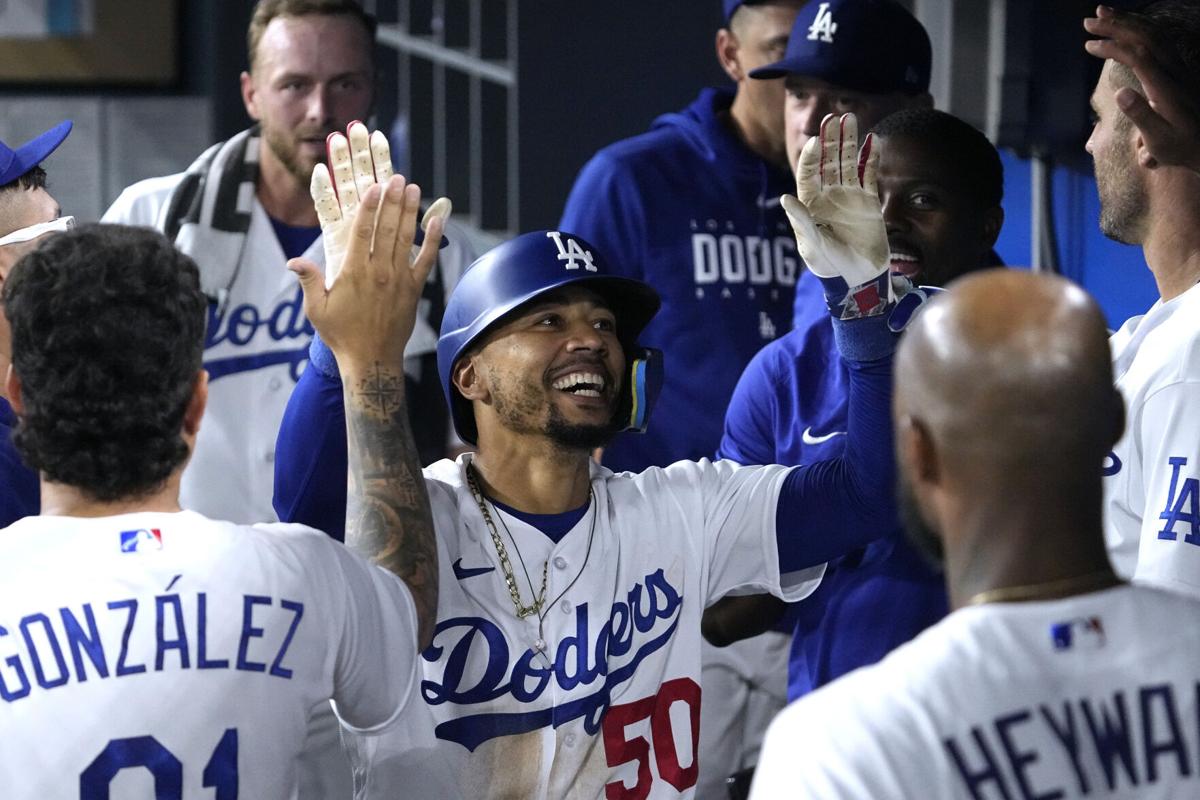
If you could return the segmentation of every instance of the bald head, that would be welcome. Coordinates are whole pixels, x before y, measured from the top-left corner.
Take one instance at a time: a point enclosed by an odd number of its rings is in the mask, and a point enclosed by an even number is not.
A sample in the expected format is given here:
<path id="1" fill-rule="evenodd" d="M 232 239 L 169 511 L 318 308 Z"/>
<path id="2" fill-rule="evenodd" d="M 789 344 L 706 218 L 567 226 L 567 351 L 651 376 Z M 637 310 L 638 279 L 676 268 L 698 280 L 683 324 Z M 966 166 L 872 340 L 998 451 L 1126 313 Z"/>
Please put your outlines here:
<path id="1" fill-rule="evenodd" d="M 1043 590 L 1066 591 L 1078 579 L 1113 581 L 1102 534 L 1102 465 L 1123 427 L 1123 402 L 1113 383 L 1104 318 L 1084 290 L 1061 278 L 1016 270 L 988 270 L 960 278 L 910 326 L 897 355 L 894 406 L 902 508 L 909 537 L 919 548 L 945 564 L 952 607 L 962 607 L 990 590 L 1008 587 Z"/>
<path id="2" fill-rule="evenodd" d="M 975 468 L 999 470 L 1018 465 L 1051 476 L 1063 467 L 1098 473 L 1102 458 L 1114 441 L 1114 403 L 1119 403 L 1113 384 L 1105 321 L 1097 306 L 1083 290 L 1062 278 L 1015 270 L 991 270 L 962 278 L 923 314 L 906 336 L 898 354 L 895 408 L 899 425 L 907 419 L 919 419 L 945 459 L 975 462 Z"/>

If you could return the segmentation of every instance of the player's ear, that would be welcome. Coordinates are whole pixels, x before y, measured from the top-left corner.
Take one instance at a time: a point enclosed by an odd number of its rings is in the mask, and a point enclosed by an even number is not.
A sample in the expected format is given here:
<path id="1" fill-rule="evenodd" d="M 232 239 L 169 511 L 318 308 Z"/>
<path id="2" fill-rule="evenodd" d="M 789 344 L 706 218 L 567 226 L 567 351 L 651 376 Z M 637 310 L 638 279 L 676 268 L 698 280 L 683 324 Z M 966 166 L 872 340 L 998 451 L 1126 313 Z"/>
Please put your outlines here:
<path id="1" fill-rule="evenodd" d="M 261 116 L 256 101 L 256 90 L 253 77 L 249 71 L 243 71 L 240 75 L 240 88 L 243 101 L 247 114 L 252 119 L 256 121 L 260 120 Z"/>
<path id="2" fill-rule="evenodd" d="M 746 78 L 746 73 L 740 63 L 739 54 L 740 43 L 734 33 L 727 28 L 723 27 L 716 34 L 716 53 L 717 59 L 723 70 L 733 81 L 738 82 Z"/>
<path id="3" fill-rule="evenodd" d="M 1144 168 L 1153 170 L 1159 166 L 1159 162 L 1154 157 L 1147 146 L 1144 138 L 1136 126 L 1131 126 L 1135 137 L 1134 142 L 1134 151 L 1137 163 Z"/>
<path id="4" fill-rule="evenodd" d="M 1004 209 L 998 205 L 984 211 L 982 232 L 984 237 L 982 243 L 987 252 L 985 258 L 994 247 L 1003 225 L 1004 219 Z"/>
<path id="5" fill-rule="evenodd" d="M 488 396 L 487 388 L 482 380 L 476 362 L 476 356 L 471 353 L 460 358 L 453 368 L 451 378 L 453 384 L 462 396 L 469 401 L 478 400 L 486 400 Z"/>
<path id="6" fill-rule="evenodd" d="M 19 378 L 14 369 L 13 365 L 10 363 L 7 368 L 5 379 L 5 391 L 7 399 L 14 412 L 18 415 L 22 414 L 24 410 L 21 389 L 21 383 Z"/>
<path id="7" fill-rule="evenodd" d="M 182 433 L 191 443 L 197 435 L 207 402 L 208 388 L 208 374 L 206 370 L 201 369 L 198 373 L 194 382 L 191 397 L 185 410 Z"/>
<path id="8" fill-rule="evenodd" d="M 19 255 L 11 251 L 19 248 L 0 248 L 0 287 L 1 289 Z"/>
<path id="9" fill-rule="evenodd" d="M 896 431 L 897 441 L 897 451 L 901 469 L 914 487 L 939 484 L 941 478 L 941 466 L 935 443 L 928 428 L 922 420 L 907 414 L 899 420 Z"/>

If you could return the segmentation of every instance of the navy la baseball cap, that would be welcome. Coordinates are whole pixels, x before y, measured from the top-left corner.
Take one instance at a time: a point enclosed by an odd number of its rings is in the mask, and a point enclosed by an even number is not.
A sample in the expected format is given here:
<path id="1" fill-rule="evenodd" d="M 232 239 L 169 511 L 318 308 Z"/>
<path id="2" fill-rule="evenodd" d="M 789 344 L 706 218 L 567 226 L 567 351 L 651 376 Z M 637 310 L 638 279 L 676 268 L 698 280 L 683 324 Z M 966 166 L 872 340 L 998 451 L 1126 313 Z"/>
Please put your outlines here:
<path id="1" fill-rule="evenodd" d="M 928 91 L 932 54 L 930 38 L 921 23 L 903 7 L 892 0 L 833 0 L 819 3 L 812 0 L 802 9 L 791 32 L 784 59 L 752 71 L 751 78 L 768 79 L 794 74 L 820 79 L 847 89 L 876 94 L 895 92 L 917 94 Z"/>
<path id="2" fill-rule="evenodd" d="M 74 122 L 68 120 L 57 125 L 26 143 L 14 149 L 0 141 L 0 186 L 10 183 L 40 164 L 46 158 L 63 142 L 71 130 Z"/>

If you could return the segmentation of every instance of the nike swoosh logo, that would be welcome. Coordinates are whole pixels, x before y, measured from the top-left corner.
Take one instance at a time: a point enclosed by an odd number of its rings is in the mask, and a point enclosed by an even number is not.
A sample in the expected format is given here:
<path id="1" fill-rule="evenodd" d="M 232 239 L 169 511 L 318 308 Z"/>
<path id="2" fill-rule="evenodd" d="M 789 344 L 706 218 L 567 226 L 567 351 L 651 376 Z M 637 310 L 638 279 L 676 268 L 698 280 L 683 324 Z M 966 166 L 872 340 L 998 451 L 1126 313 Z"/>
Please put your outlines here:
<path id="1" fill-rule="evenodd" d="M 815 445 L 823 443 L 841 435 L 845 435 L 846 431 L 836 431 L 826 434 L 817 436 L 812 434 L 811 427 L 806 427 L 802 434 L 802 440 L 805 445 Z"/>
<path id="2" fill-rule="evenodd" d="M 495 567 L 493 566 L 475 568 L 463 567 L 461 563 L 462 559 L 460 558 L 453 562 L 452 566 L 454 574 L 457 579 L 462 580 L 494 571 Z"/>

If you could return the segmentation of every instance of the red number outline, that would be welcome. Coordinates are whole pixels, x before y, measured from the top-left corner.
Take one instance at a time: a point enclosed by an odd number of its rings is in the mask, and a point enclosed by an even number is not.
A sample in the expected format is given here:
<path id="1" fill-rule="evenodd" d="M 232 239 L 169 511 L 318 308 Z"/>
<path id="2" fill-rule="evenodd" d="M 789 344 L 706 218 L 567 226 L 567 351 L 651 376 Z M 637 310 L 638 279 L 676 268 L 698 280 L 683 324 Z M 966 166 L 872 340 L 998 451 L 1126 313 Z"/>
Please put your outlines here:
<path id="1" fill-rule="evenodd" d="M 626 727 L 649 718 L 654 757 L 660 777 L 679 792 L 695 786 L 698 775 L 698 745 L 701 689 L 692 678 L 680 678 L 664 682 L 658 694 L 630 703 L 611 706 L 605 716 L 602 728 L 608 767 L 616 767 L 635 760 L 638 765 L 636 783 L 631 787 L 618 780 L 605 785 L 605 800 L 645 800 L 649 795 L 653 779 L 649 767 L 651 744 L 643 735 L 633 739 L 626 739 Z M 670 709 L 677 701 L 688 704 L 692 741 L 693 762 L 687 769 L 680 766 L 670 718 Z"/>

